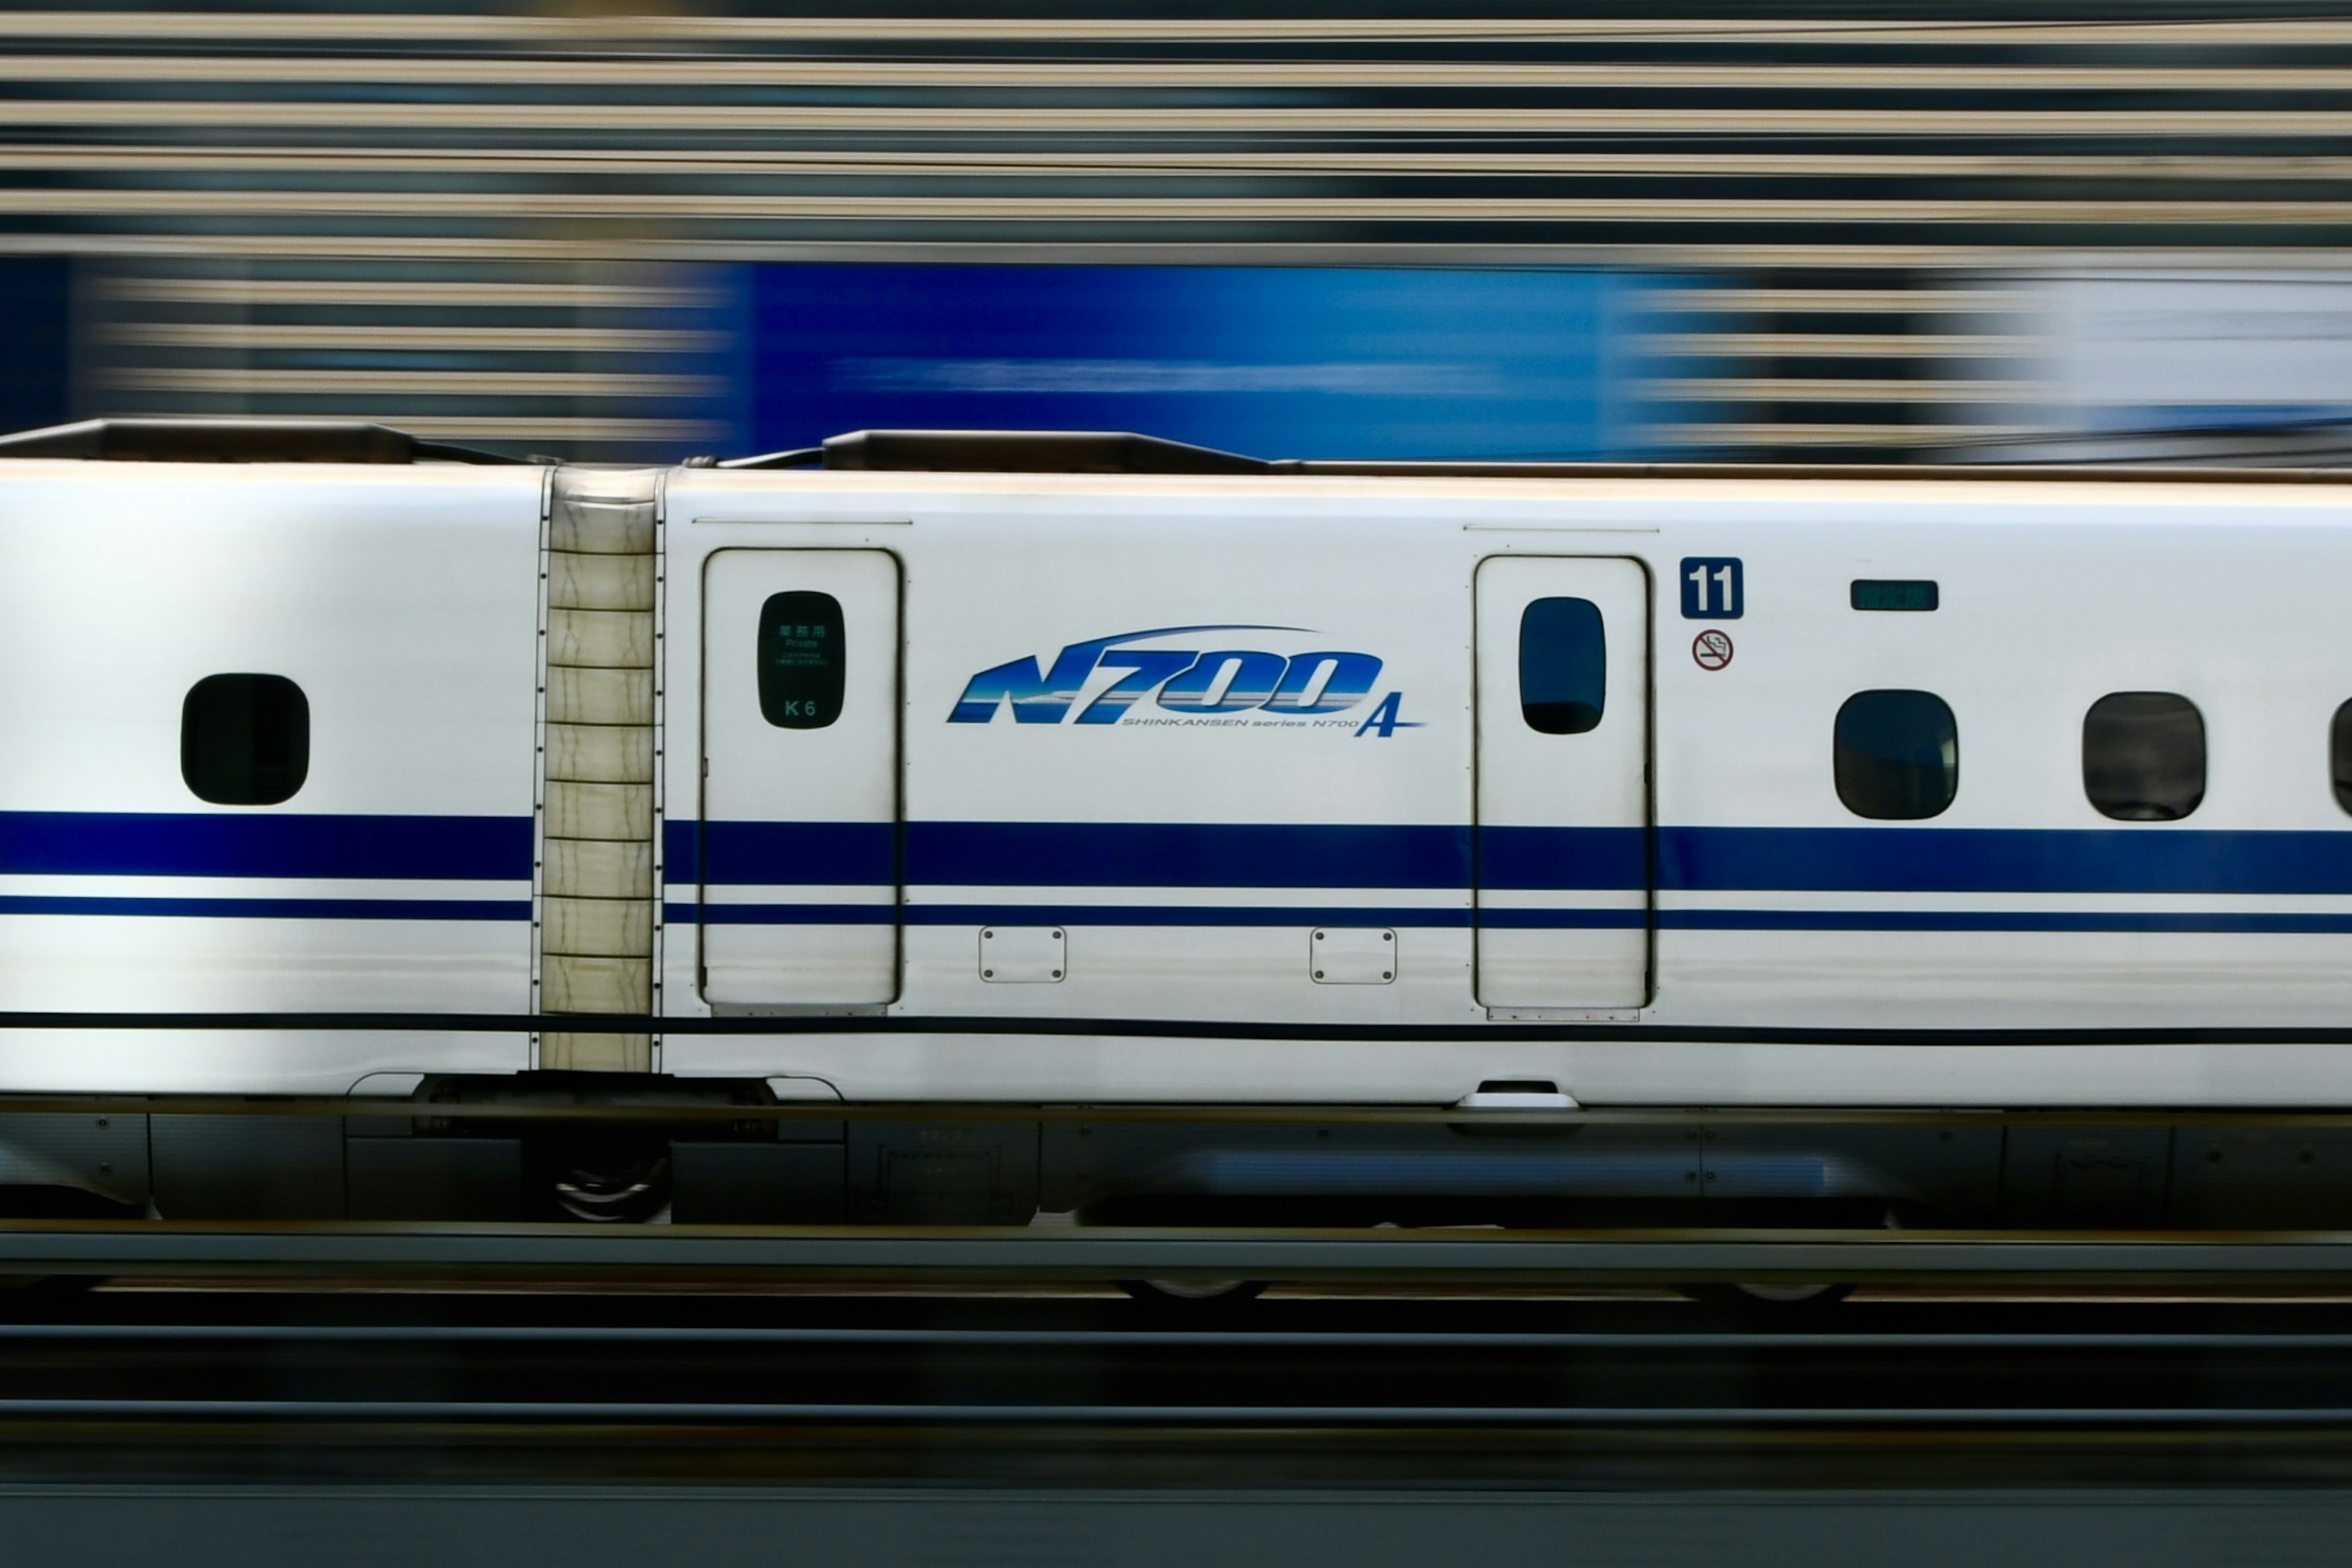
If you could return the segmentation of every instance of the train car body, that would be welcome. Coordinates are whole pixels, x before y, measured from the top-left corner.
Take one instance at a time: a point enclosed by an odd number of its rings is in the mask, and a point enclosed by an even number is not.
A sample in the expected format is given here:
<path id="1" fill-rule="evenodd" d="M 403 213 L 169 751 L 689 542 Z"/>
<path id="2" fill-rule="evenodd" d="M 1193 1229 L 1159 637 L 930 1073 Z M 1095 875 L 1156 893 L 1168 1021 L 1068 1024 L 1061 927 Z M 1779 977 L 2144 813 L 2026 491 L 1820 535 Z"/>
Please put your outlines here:
<path id="1" fill-rule="evenodd" d="M 524 1131 L 377 1113 L 389 1100 L 632 1094 L 1025 1105 L 1466 1106 L 1460 1125 L 1365 1130 L 855 1122 L 669 1142 L 661 1192 L 683 1217 L 1026 1217 L 1034 1211 L 1492 1219 L 1654 1215 L 1702 1200 L 1792 1216 L 1903 1207 L 1969 1223 L 2352 1215 L 2341 1134 L 2189 1127 L 2199 1114 L 2340 1110 L 2352 1097 L 2352 658 L 2338 600 L 2352 566 L 2352 484 L 2120 478 L 960 472 L 101 462 L 28 458 L 0 463 L 0 633 L 17 677 L 0 689 L 16 754 L 0 777 L 0 1090 L 366 1097 L 373 1110 L 298 1137 L 266 1116 L 151 1117 L 137 1178 L 96 1179 L 91 1148 L 17 1110 L 0 1186 L 67 1185 L 171 1213 L 530 1213 L 544 1164 Z M 1669 1113 L 1541 1144 L 1465 1136 L 1494 1098 Z M 1901 1119 L 1968 1110 L 2181 1111 L 2110 1132 Z M 1726 1106 L 1822 1112 L 1691 1155 L 1705 1114 Z M 290 686 L 303 711 L 301 777 L 286 773 Z"/>

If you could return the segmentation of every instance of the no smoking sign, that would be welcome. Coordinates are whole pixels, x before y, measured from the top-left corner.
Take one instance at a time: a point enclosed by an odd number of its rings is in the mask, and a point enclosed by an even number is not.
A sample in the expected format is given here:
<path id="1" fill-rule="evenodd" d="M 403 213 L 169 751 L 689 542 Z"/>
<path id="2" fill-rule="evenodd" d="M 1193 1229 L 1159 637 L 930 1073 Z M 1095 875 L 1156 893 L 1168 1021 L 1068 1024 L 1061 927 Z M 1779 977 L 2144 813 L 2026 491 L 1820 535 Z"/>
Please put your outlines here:
<path id="1" fill-rule="evenodd" d="M 1692 656 L 1701 668 L 1711 671 L 1720 670 L 1728 666 L 1734 656 L 1734 647 L 1731 637 L 1724 631 L 1710 628 L 1698 634 L 1692 644 Z"/>

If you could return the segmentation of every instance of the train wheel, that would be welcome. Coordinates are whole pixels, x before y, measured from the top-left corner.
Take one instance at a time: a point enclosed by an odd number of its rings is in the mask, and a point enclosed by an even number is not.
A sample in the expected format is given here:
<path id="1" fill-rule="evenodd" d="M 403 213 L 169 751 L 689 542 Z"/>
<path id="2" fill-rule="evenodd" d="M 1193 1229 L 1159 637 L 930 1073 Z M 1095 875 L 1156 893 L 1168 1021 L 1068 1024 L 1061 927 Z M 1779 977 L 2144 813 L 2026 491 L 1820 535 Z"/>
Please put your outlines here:
<path id="1" fill-rule="evenodd" d="M 549 1193 L 557 1210 L 565 1217 L 594 1223 L 635 1223 L 653 1218 L 669 1202 L 669 1163 L 666 1151 L 628 1161 L 573 1160 L 555 1173 Z"/>
<path id="2" fill-rule="evenodd" d="M 1780 1318 L 1799 1317 L 1827 1309 L 1846 1298 L 1854 1287 L 1849 1282 L 1738 1282 L 1685 1284 L 1676 1288 L 1681 1294 L 1696 1302 L 1742 1315 Z"/>
<path id="3" fill-rule="evenodd" d="M 1240 1302 L 1256 1297 L 1265 1287 L 1266 1281 L 1240 1279 L 1148 1279 L 1119 1281 L 1120 1288 L 1136 1300 L 1148 1302 L 1172 1303 Z"/>

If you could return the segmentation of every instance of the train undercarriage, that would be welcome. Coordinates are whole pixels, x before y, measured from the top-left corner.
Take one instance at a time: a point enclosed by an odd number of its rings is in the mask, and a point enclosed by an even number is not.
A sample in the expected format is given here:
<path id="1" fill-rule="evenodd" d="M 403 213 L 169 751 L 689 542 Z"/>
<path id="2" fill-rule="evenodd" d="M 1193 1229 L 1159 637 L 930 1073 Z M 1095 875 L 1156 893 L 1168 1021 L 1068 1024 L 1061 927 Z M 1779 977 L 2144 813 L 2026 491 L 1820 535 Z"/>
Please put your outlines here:
<path id="1" fill-rule="evenodd" d="M 559 1221 L 749 1226 L 1076 1224 L 1153 1226 L 1875 1227 L 1955 1229 L 2329 1229 L 2352 1227 L 2352 1126 L 2310 1113 L 1769 1112 L 1660 1109 L 1543 1113 L 1336 1107 L 929 1107 L 781 1100 L 770 1081 L 539 1071 L 508 1077 L 427 1077 L 407 1099 L 332 1102 L 119 1098 L 0 1112 L 0 1215 L 18 1218 L 112 1215 L 215 1220 Z"/>

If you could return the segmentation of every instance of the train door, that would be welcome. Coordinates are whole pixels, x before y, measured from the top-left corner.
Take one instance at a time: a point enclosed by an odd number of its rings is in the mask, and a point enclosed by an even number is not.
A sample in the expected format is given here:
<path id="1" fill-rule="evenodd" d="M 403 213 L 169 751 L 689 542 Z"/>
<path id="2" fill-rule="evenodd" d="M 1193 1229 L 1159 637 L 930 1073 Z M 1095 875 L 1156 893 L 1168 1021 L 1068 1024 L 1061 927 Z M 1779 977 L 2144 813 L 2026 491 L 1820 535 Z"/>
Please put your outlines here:
<path id="1" fill-rule="evenodd" d="M 900 574 L 897 558 L 881 550 L 734 550 L 714 552 L 706 565 L 703 637 L 703 797 L 698 847 L 702 994 L 711 1004 L 783 1007 L 877 1005 L 895 999 L 899 984 Z"/>
<path id="2" fill-rule="evenodd" d="M 1638 1008 L 1648 999 L 1652 893 L 1648 783 L 1649 593 L 1646 570 L 1634 560 L 1507 556 L 1484 560 L 1475 575 L 1476 746 L 1476 985 L 1479 1001 L 1492 1010 Z"/>

